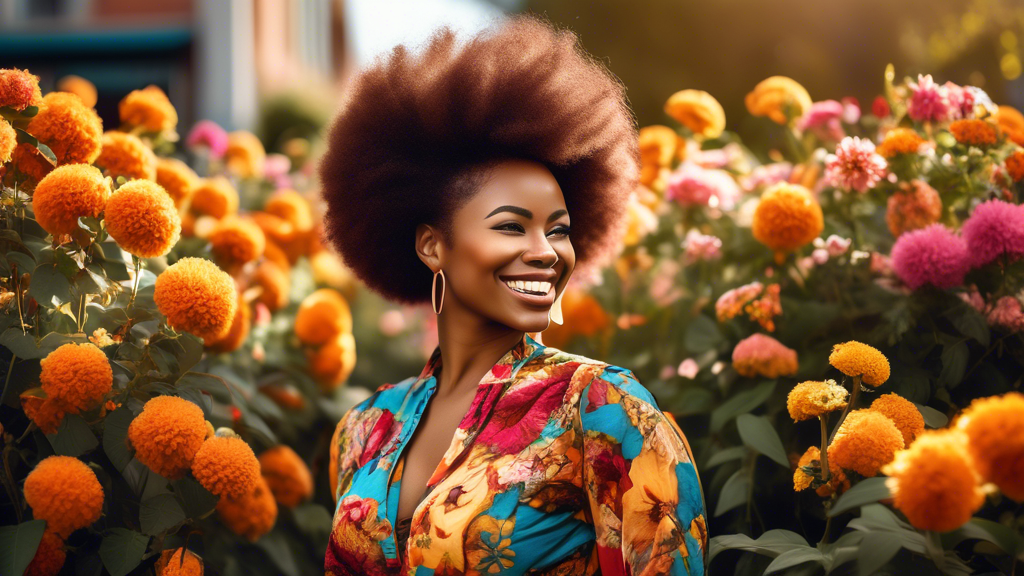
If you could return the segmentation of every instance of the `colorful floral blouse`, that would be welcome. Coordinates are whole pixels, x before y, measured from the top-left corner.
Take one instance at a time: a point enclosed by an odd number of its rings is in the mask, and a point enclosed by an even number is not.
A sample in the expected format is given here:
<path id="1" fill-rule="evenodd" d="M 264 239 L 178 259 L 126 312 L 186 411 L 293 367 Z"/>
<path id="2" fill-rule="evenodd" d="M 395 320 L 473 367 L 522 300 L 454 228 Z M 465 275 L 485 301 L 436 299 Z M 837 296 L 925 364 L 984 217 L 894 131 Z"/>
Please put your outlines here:
<path id="1" fill-rule="evenodd" d="M 325 562 L 327 575 L 540 574 L 577 575 L 704 574 L 707 538 L 703 493 L 687 442 L 678 427 L 658 409 L 655 400 L 630 371 L 541 345 L 526 335 L 485 376 L 444 457 L 428 483 L 429 494 L 416 508 L 407 542 L 400 546 L 394 533 L 405 449 L 436 388 L 441 353 L 436 349 L 419 377 L 385 385 L 342 417 L 332 442 L 332 478 L 336 478 L 337 506 Z"/>

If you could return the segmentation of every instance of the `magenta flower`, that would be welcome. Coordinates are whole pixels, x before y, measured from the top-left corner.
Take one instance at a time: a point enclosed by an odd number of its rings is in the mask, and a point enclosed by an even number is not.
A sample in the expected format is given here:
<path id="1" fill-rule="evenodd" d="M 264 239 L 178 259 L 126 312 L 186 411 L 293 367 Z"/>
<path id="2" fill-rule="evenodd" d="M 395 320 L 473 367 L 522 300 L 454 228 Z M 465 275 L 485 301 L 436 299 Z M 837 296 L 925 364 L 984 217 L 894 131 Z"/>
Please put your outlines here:
<path id="1" fill-rule="evenodd" d="M 861 139 L 857 137 L 846 137 L 837 146 L 835 154 L 831 154 L 826 157 L 826 179 L 834 186 L 855 190 L 862 193 L 873 187 L 887 175 L 887 164 L 885 159 L 875 152 L 875 144 L 868 139 Z"/>
<path id="2" fill-rule="evenodd" d="M 911 82 L 909 85 L 912 91 L 912 95 L 908 107 L 908 113 L 912 119 L 919 122 L 924 121 L 944 121 L 948 119 L 950 114 L 950 104 L 948 90 L 943 86 L 936 84 L 930 75 L 919 75 L 917 83 Z"/>
<path id="3" fill-rule="evenodd" d="M 666 190 L 666 197 L 684 206 L 692 205 L 709 206 L 714 208 L 731 209 L 741 195 L 741 190 L 731 175 L 727 172 L 722 170 L 706 169 L 690 162 L 685 162 L 670 176 Z"/>
<path id="4" fill-rule="evenodd" d="M 943 86 L 946 90 L 950 107 L 949 111 L 948 120 L 969 119 L 974 117 L 973 110 L 975 101 L 973 92 L 966 87 L 962 87 L 947 81 Z"/>
<path id="5" fill-rule="evenodd" d="M 994 199 L 977 206 L 962 227 L 962 234 L 972 258 L 972 267 L 978 267 L 989 264 L 1005 254 L 1011 260 L 1015 260 L 1024 254 L 1024 210 L 1021 206 Z"/>
<path id="6" fill-rule="evenodd" d="M 921 229 L 906 232 L 898 238 L 891 251 L 891 265 L 897 276 L 911 289 L 918 289 L 926 284 L 945 289 L 961 285 L 969 267 L 968 247 L 964 240 L 938 222 Z"/>
<path id="7" fill-rule="evenodd" d="M 222 158 L 228 147 L 228 136 L 225 130 L 213 121 L 207 120 L 200 120 L 192 129 L 187 136 L 186 143 L 190 148 L 204 147 L 209 149 L 210 156 L 216 159 Z"/>

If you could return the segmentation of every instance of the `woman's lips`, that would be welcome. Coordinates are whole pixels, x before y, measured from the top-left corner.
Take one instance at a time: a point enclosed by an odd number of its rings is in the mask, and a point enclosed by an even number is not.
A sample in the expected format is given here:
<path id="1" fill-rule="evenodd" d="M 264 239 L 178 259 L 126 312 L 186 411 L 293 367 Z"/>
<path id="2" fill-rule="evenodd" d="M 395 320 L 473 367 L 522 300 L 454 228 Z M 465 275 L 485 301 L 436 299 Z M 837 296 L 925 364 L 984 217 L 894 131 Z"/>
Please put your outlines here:
<path id="1" fill-rule="evenodd" d="M 535 306 L 546 306 L 550 307 L 554 302 L 555 297 L 553 284 L 546 294 L 541 295 L 537 294 L 529 294 L 517 291 L 510 287 L 506 282 L 502 282 L 506 289 L 525 303 Z"/>

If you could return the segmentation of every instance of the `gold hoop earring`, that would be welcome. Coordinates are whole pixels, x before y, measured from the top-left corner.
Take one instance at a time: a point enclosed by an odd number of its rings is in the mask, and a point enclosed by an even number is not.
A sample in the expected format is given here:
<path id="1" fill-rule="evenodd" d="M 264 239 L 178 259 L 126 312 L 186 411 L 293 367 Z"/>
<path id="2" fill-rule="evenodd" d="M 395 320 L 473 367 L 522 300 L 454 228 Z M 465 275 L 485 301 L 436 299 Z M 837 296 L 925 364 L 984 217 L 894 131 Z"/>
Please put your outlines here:
<path id="1" fill-rule="evenodd" d="M 434 273 L 432 285 L 432 307 L 436 315 L 440 314 L 443 307 L 444 295 L 445 294 L 446 280 L 443 271 L 439 269 L 438 271 Z M 440 305 L 437 301 L 437 280 L 439 273 L 442 281 L 441 288 Z"/>

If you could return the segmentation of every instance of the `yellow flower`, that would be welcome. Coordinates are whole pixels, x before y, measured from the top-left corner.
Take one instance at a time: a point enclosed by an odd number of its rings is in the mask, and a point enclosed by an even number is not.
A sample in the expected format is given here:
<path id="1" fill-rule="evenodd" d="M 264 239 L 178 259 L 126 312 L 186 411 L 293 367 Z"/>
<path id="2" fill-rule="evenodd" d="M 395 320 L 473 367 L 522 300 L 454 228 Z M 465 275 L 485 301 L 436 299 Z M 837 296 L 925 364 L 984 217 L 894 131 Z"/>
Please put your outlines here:
<path id="1" fill-rule="evenodd" d="M 968 440 L 968 449 L 980 474 L 986 481 L 994 483 L 1008 497 L 1019 503 L 1024 501 L 1024 393 L 1010 392 L 1001 396 L 975 399 L 956 421 L 956 427 L 966 433 Z"/>
<path id="2" fill-rule="evenodd" d="M 658 167 L 665 167 L 670 166 L 678 148 L 681 144 L 680 139 L 675 130 L 663 125 L 652 125 L 639 129 L 639 147 L 642 165 L 650 165 Z"/>
<path id="3" fill-rule="evenodd" d="M 228 332 L 237 310 L 237 296 L 234 282 L 230 276 L 209 260 L 189 257 L 180 260 L 163 271 L 158 277 L 155 284 L 154 299 L 160 312 L 165 315 L 169 326 L 176 330 L 189 332 L 201 338 L 220 338 Z"/>
<path id="4" fill-rule="evenodd" d="M 726 121 L 724 111 L 720 103 L 711 95 L 705 91 L 689 89 L 676 92 L 667 100 L 664 109 L 667 114 L 685 126 L 693 133 L 709 139 L 717 138 L 723 132 Z"/>
<path id="5" fill-rule="evenodd" d="M 227 178 L 218 176 L 213 178 L 201 179 L 194 189 L 189 210 L 197 215 L 208 215 L 218 219 L 237 212 L 239 203 L 238 193 Z"/>
<path id="6" fill-rule="evenodd" d="M 169 479 L 181 478 L 188 471 L 197 452 L 203 444 L 206 434 L 205 418 L 202 409 L 194 403 L 178 397 L 170 396 L 157 396 L 146 402 L 141 413 L 132 420 L 128 430 L 128 440 L 134 448 L 136 458 L 142 463 L 158 474 Z"/>
<path id="7" fill-rule="evenodd" d="M 69 343 L 61 346 L 49 353 L 41 362 L 40 383 L 48 398 L 58 400 L 67 413 L 76 414 L 90 409 L 97 405 L 112 388 L 113 378 L 112 369 L 106 355 L 97 347 L 90 343 L 77 344 Z"/>
<path id="8" fill-rule="evenodd" d="M 816 381 L 809 381 L 798 384 L 789 394 L 787 404 L 788 410 L 794 421 L 800 421 L 818 417 L 823 414 L 842 409 L 846 407 L 849 394 L 845 388 L 838 385 L 833 379 L 822 382 Z"/>
<path id="9" fill-rule="evenodd" d="M 905 447 L 909 447 L 916 437 L 924 431 L 925 425 L 923 417 L 920 411 L 913 403 L 894 393 L 890 393 L 881 396 L 872 402 L 870 409 L 881 413 L 893 421 L 903 437 Z"/>
<path id="10" fill-rule="evenodd" d="M 910 128 L 894 128 L 888 132 L 876 150 L 878 154 L 888 159 L 904 154 L 916 154 L 920 148 L 926 141 L 917 134 L 917 132 Z"/>
<path id="11" fill-rule="evenodd" d="M 810 446 L 800 459 L 794 472 L 794 490 L 798 492 L 809 488 L 816 478 L 808 474 L 801 467 L 810 466 L 821 469 L 820 452 L 818 446 Z M 840 466 L 833 461 L 829 461 L 830 477 L 829 482 L 818 487 L 815 492 L 822 497 L 829 497 L 838 490 L 841 493 L 850 488 L 850 481 Z"/>
<path id="12" fill-rule="evenodd" d="M 774 122 L 784 125 L 791 122 L 800 117 L 810 110 L 812 103 L 810 96 L 804 87 L 792 79 L 784 76 L 772 76 L 760 82 L 745 98 L 745 104 L 749 112 L 755 116 L 767 116 Z"/>
<path id="13" fill-rule="evenodd" d="M 150 132 L 158 132 L 175 129 L 178 122 L 177 112 L 163 91 L 155 85 L 150 85 L 144 89 L 132 91 L 119 102 L 119 112 L 121 121 L 126 124 L 141 127 Z"/>
<path id="14" fill-rule="evenodd" d="M 755 239 L 776 252 L 777 256 L 792 251 L 809 243 L 820 235 L 824 227 L 822 209 L 809 190 L 801 185 L 780 182 L 770 187 L 762 193 L 761 199 L 754 212 L 752 224 L 752 232 Z"/>
<path id="15" fill-rule="evenodd" d="M 103 169 L 105 174 L 115 178 L 122 176 L 128 179 L 142 179 L 155 180 L 157 160 L 152 150 L 147 146 L 135 135 L 117 131 L 109 131 L 103 134 L 101 153 L 94 163 Z"/>
<path id="16" fill-rule="evenodd" d="M 883 465 L 891 462 L 896 452 L 903 448 L 903 436 L 892 421 L 881 413 L 865 409 L 850 411 L 839 428 L 827 452 L 830 463 L 833 461 L 843 468 L 855 471 L 866 477 L 874 477 Z"/>
<path id="17" fill-rule="evenodd" d="M 32 510 L 34 518 L 45 520 L 48 528 L 64 539 L 77 529 L 89 526 L 99 519 L 103 508 L 104 492 L 93 470 L 83 462 L 76 458 L 65 456 L 49 456 L 41 461 L 26 478 L 24 485 L 24 495 L 27 503 Z"/>
<path id="18" fill-rule="evenodd" d="M 835 345 L 829 357 L 829 363 L 834 367 L 849 376 L 854 377 L 860 376 L 863 383 L 875 387 L 879 386 L 887 381 L 890 375 L 890 366 L 886 357 L 878 350 L 865 344 L 855 341 L 851 341 Z"/>
<path id="19" fill-rule="evenodd" d="M 189 166 L 180 160 L 173 158 L 157 158 L 156 173 L 156 180 L 173 200 L 176 207 L 180 210 L 190 199 L 199 179 Z"/>
<path id="20" fill-rule="evenodd" d="M 250 220 L 233 216 L 223 217 L 208 236 L 213 253 L 217 256 L 218 260 L 229 265 L 242 264 L 253 261 L 262 255 L 266 244 L 266 239 L 262 230 Z"/>
<path id="21" fill-rule="evenodd" d="M 294 330 L 296 335 L 304 344 L 315 345 L 324 344 L 340 334 L 352 332 L 352 315 L 349 305 L 337 291 L 325 288 L 317 290 L 305 298 L 297 311 L 294 322 Z"/>
<path id="22" fill-rule="evenodd" d="M 288 445 L 279 445 L 263 452 L 259 457 L 262 474 L 276 501 L 283 506 L 294 507 L 311 497 L 313 493 L 313 478 L 307 465 Z"/>
<path id="23" fill-rule="evenodd" d="M 134 180 L 122 186 L 112 194 L 107 203 L 104 218 L 108 232 L 121 248 L 132 254 L 141 258 L 153 258 L 166 255 L 180 238 L 181 228 L 181 219 L 172 200 L 160 185 L 149 180 Z"/>
<path id="24" fill-rule="evenodd" d="M 233 132 L 228 135 L 228 146 L 224 156 L 224 161 L 229 171 L 243 178 L 259 177 L 263 175 L 263 166 L 266 154 L 263 144 L 255 135 L 247 131 L 242 130 Z"/>
<path id="25" fill-rule="evenodd" d="M 85 106 L 92 108 L 96 105 L 98 96 L 96 87 L 93 83 L 86 79 L 76 75 L 68 75 L 61 78 L 57 84 L 57 90 L 63 92 L 71 93 L 77 95 L 82 101 Z"/>
<path id="26" fill-rule="evenodd" d="M 907 449 L 898 451 L 893 462 L 883 467 L 882 472 L 890 476 L 886 483 L 893 495 L 894 506 L 905 515 L 912 525 L 920 529 L 938 532 L 944 532 L 956 529 L 968 521 L 984 502 L 984 496 L 978 485 L 979 479 L 967 450 L 965 434 L 956 430 L 925 431 Z"/>
<path id="27" fill-rule="evenodd" d="M 16 140 L 17 135 L 12 125 L 4 119 L 0 118 L 0 164 L 4 164 L 11 161 L 14 151 L 18 144 Z"/>
<path id="28" fill-rule="evenodd" d="M 356 344 L 352 333 L 343 333 L 336 336 L 311 354 L 310 371 L 320 386 L 322 392 L 330 392 L 348 379 L 356 364 Z"/>
<path id="29" fill-rule="evenodd" d="M 37 186 L 32 199 L 32 204 L 36 219 L 42 228 L 52 235 L 70 234 L 78 230 L 78 217 L 97 217 L 103 212 L 110 193 L 110 179 L 104 178 L 97 168 L 82 164 L 71 164 L 56 168 L 42 179 Z"/>
<path id="30" fill-rule="evenodd" d="M 251 494 L 261 480 L 259 463 L 249 445 L 241 438 L 215 436 L 206 440 L 197 452 L 192 463 L 192 473 L 201 485 L 215 495 L 230 498 L 241 498 Z"/>
<path id="31" fill-rule="evenodd" d="M 278 506 L 265 478 L 261 476 L 255 479 L 255 484 L 252 490 L 238 497 L 232 497 L 226 496 L 220 499 L 216 507 L 221 521 L 233 532 L 251 541 L 255 542 L 272 529 L 278 515 Z"/>

